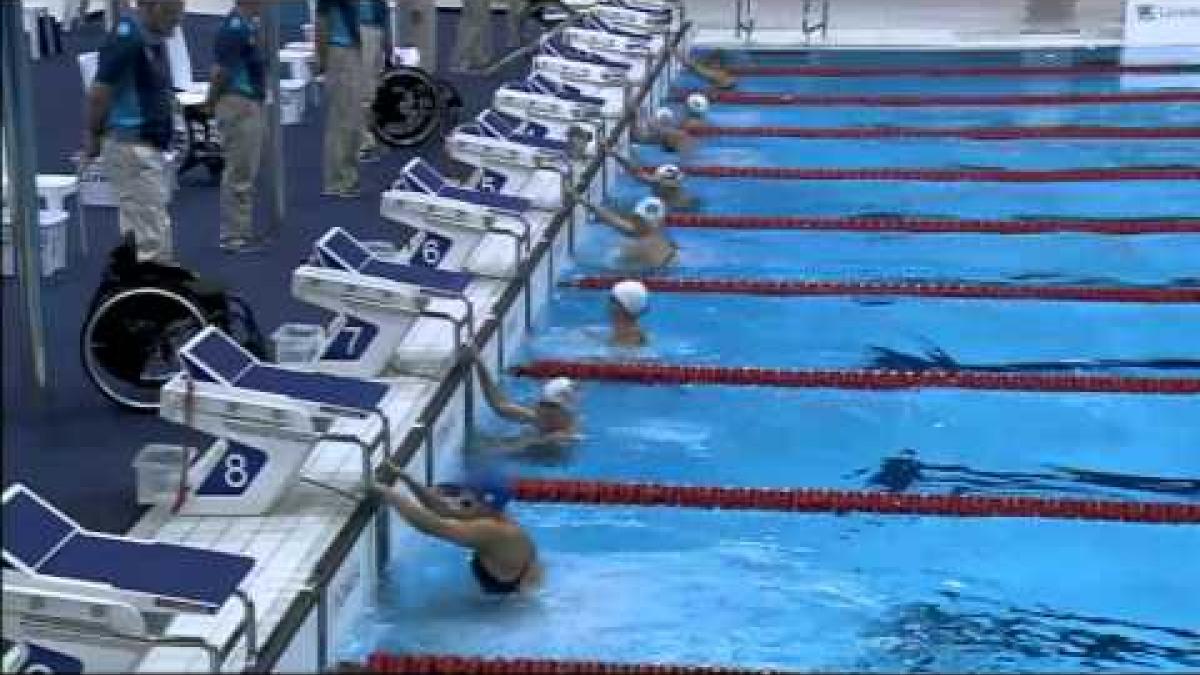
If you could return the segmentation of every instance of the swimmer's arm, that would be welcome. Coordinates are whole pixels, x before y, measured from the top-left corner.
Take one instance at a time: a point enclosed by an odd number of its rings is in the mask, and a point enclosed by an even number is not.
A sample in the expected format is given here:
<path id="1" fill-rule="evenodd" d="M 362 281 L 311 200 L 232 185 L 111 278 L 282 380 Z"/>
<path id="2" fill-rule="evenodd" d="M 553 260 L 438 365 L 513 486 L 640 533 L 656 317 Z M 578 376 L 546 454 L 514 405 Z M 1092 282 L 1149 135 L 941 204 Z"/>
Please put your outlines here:
<path id="1" fill-rule="evenodd" d="M 483 392 L 489 404 L 497 414 L 510 420 L 525 423 L 531 423 L 536 422 L 536 415 L 534 411 L 511 401 L 498 386 L 482 362 L 476 360 L 476 371 Z"/>
<path id="2" fill-rule="evenodd" d="M 430 511 L 392 489 L 380 487 L 380 495 L 386 501 L 415 529 L 425 534 L 439 538 L 468 547 L 478 546 L 487 539 L 475 523 L 446 518 Z"/>
<path id="3" fill-rule="evenodd" d="M 565 446 L 581 440 L 583 435 L 570 431 L 558 431 L 542 434 L 528 434 L 504 441 L 498 448 L 507 454 L 520 454 L 535 446 L 556 445 Z"/>
<path id="4" fill-rule="evenodd" d="M 431 511 L 441 517 L 449 517 L 451 514 L 451 510 L 440 497 L 431 490 L 418 482 L 406 473 L 399 473 L 399 479 L 403 482 L 410 492 L 423 507 Z"/>
<path id="5" fill-rule="evenodd" d="M 605 151 L 632 177 L 636 180 L 648 185 L 653 185 L 658 182 L 652 177 L 647 175 L 635 164 L 616 149 L 612 143 L 605 142 Z"/>

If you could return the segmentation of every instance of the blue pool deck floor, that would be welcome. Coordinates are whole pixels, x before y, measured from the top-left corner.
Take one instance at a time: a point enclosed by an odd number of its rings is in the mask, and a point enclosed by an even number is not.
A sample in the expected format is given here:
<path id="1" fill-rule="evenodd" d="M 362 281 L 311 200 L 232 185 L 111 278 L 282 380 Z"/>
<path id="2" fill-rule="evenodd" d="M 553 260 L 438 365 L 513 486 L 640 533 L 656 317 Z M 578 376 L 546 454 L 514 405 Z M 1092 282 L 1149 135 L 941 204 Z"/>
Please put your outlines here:
<path id="1" fill-rule="evenodd" d="M 125 413 L 107 402 L 86 377 L 80 363 L 78 342 L 86 307 L 100 279 L 108 253 L 117 240 L 116 209 L 91 208 L 86 213 L 90 254 L 43 284 L 50 383 L 45 397 L 39 397 L 34 386 L 19 284 L 12 277 L 3 280 L 3 483 L 23 482 L 90 529 L 124 534 L 144 511 L 135 505 L 132 458 L 145 442 L 185 442 L 192 433 L 155 417 Z M 321 150 L 324 108 L 309 106 L 303 124 L 283 128 L 288 215 L 277 239 L 260 255 L 227 256 L 218 249 L 218 187 L 211 185 L 203 167 L 184 175 L 171 207 L 178 258 L 201 276 L 222 282 L 247 298 L 266 334 L 285 321 L 322 321 L 322 312 L 293 298 L 289 289 L 291 272 L 308 254 L 315 239 L 333 225 L 350 226 L 361 238 L 374 239 L 394 237 L 398 229 L 379 215 L 378 196 L 414 152 L 400 149 L 386 154 L 381 162 L 361 165 L 362 197 L 351 201 L 321 197 Z M 39 173 L 74 173 L 71 157 L 78 151 L 82 119 L 82 86 L 75 55 L 96 49 L 103 39 L 103 28 L 94 22 L 64 36 L 64 53 L 32 64 L 34 127 Z M 472 117 L 490 101 L 490 94 L 501 82 L 522 76 L 528 66 L 519 60 L 490 78 L 469 77 L 449 72 L 457 12 L 439 11 L 439 75 L 454 83 L 465 101 L 461 119 Z M 188 14 L 184 25 L 197 79 L 205 79 L 211 63 L 211 44 L 220 18 Z M 452 175 L 461 175 L 462 165 L 452 167 L 437 139 L 418 152 Z M 260 227 L 268 221 L 267 199 L 261 193 L 255 218 Z M 503 15 L 494 18 L 495 45 L 504 44 Z M 301 38 L 297 27 L 281 35 L 284 42 Z"/>

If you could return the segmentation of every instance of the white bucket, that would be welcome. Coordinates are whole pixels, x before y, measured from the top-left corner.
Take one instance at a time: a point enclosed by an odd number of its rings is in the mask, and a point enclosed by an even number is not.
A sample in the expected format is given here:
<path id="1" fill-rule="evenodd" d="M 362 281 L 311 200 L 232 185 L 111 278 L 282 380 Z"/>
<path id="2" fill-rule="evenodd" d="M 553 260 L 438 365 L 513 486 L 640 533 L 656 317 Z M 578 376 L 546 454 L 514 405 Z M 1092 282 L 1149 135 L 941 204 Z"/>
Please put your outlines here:
<path id="1" fill-rule="evenodd" d="M 135 472 L 136 498 L 139 505 L 156 505 L 173 503 L 177 497 L 182 473 L 188 464 L 190 457 L 190 450 L 183 446 L 164 444 L 148 444 L 143 446 L 131 463 Z"/>
<path id="2" fill-rule="evenodd" d="M 285 79 L 280 81 L 280 117 L 282 125 L 296 125 L 303 122 L 305 110 L 305 96 L 306 82 L 301 79 Z"/>
<path id="3" fill-rule="evenodd" d="M 311 364 L 318 358 L 325 340 L 324 329 L 321 325 L 294 323 L 286 323 L 281 325 L 273 332 L 271 337 L 274 345 L 274 362 L 283 365 L 293 365 L 297 366 Z"/>
<path id="4" fill-rule="evenodd" d="M 70 215 L 64 211 L 39 211 L 41 265 L 43 277 L 48 277 L 67 266 L 68 239 L 67 224 Z M 0 256 L 0 271 L 5 278 L 15 276 L 17 272 L 13 233 L 11 227 L 9 212 L 4 213 L 3 226 L 0 230 L 0 240 L 2 240 L 2 256 Z"/>

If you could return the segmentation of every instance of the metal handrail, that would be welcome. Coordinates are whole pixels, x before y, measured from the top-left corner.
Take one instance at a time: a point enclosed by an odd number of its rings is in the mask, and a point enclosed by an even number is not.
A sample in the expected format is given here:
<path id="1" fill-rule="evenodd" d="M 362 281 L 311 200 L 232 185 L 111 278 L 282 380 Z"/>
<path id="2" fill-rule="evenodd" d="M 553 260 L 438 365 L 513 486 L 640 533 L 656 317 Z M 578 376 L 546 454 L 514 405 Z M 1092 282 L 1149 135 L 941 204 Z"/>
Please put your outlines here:
<path id="1" fill-rule="evenodd" d="M 830 0 L 804 0 L 803 6 L 802 27 L 802 31 L 805 36 L 806 43 L 810 43 L 812 34 L 819 32 L 823 41 L 827 38 Z M 815 22 L 810 22 L 810 15 L 816 12 L 819 3 L 820 20 Z"/>
<path id="2" fill-rule="evenodd" d="M 405 466 L 422 446 L 432 447 L 434 422 L 461 384 L 470 382 L 469 376 L 474 359 L 460 358 L 435 392 L 396 450 L 375 472 L 377 483 L 390 484 L 396 480 L 396 467 Z M 501 311 L 490 315 L 475 336 L 476 345 L 483 346 L 494 334 L 503 335 L 502 317 L 527 288 L 535 268 L 550 248 L 559 231 L 570 222 L 576 207 L 571 203 L 559 209 L 552 220 L 546 235 L 539 240 L 531 254 L 520 265 L 516 282 L 508 286 L 494 307 Z M 327 585 L 379 508 L 379 499 L 371 498 L 360 502 L 330 547 L 318 562 L 309 580 L 311 588 L 320 588 Z M 291 603 L 261 650 L 259 659 L 251 669 L 255 672 L 267 672 L 272 668 L 296 630 L 319 602 L 315 593 L 298 595 Z M 668 49 L 637 92 L 635 107 L 644 100 L 659 75 L 664 69 L 673 49 Z M 598 156 L 590 162 L 580 177 L 581 182 L 591 181 L 600 171 L 604 159 Z M 611 135 L 618 138 L 630 127 L 632 116 L 625 113 L 613 129 Z M 674 39 L 677 44 L 692 27 L 691 21 L 684 21 Z M 426 461 L 433 461 L 431 452 Z"/>

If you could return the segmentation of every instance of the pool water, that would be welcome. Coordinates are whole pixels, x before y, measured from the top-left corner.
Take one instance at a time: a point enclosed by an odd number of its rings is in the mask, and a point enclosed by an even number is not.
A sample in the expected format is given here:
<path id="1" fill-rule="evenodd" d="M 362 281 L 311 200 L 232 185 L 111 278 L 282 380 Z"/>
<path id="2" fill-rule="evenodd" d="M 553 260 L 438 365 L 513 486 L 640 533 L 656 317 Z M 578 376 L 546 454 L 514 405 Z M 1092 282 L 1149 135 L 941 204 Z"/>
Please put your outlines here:
<path id="1" fill-rule="evenodd" d="M 476 590 L 462 550 L 428 541 L 386 571 L 378 602 L 339 648 L 342 656 L 357 659 L 371 651 L 866 671 L 1200 671 L 1200 597 L 1191 568 L 1200 557 L 1200 527 L 1041 520 L 737 512 L 667 508 L 517 504 L 512 513 L 537 540 L 548 581 L 535 596 L 497 601 Z M 470 461 L 499 461 L 519 476 L 732 486 L 861 489 L 941 493 L 1200 502 L 1200 410 L 1195 396 L 998 392 L 950 390 L 854 391 L 711 386 L 656 386 L 587 382 L 582 385 L 583 440 L 571 449 L 498 458 L 490 440 L 517 432 L 485 409 Z M 1198 377 L 1200 369 L 1200 305 L 837 297 L 791 298 L 654 293 L 644 322 L 653 342 L 640 350 L 615 351 L 604 344 L 604 294 L 560 287 L 524 358 L 609 359 L 799 368 L 938 367 Z M 682 257 L 668 275 L 706 278 L 865 280 L 957 280 L 990 283 L 1200 285 L 1200 235 L 940 235 L 675 229 Z M 1200 204 L 1199 181 L 1033 184 L 781 181 L 689 179 L 701 213 L 784 215 L 935 214 L 968 218 L 1190 217 Z M 1196 143 L 1147 141 L 822 141 L 724 137 L 702 140 L 688 161 L 698 164 L 855 167 L 988 165 L 1010 168 L 1200 164 Z M 1200 105 L 1048 107 L 1041 119 L 1031 109 L 800 109 L 715 105 L 713 124 L 784 125 L 1196 124 Z M 880 78 L 880 91 L 1121 90 L 1120 77 L 1003 79 Z M 602 227 L 581 236 L 575 274 L 613 273 L 619 239 Z M 845 53 L 829 56 L 825 63 L 946 63 L 950 56 Z M 804 83 L 814 91 L 841 92 L 872 85 L 853 78 L 812 78 Z M 954 64 L 1021 62 L 1020 54 L 955 56 Z M 503 385 L 521 400 L 535 396 L 536 381 L 506 377 Z M 627 208 L 646 188 L 625 179 L 612 196 Z M 1047 62 L 1099 59 L 1098 53 L 1043 54 Z M 651 164 L 667 156 L 644 147 L 639 158 Z M 788 78 L 773 79 L 753 86 L 792 87 Z M 789 58 L 740 55 L 766 63 Z"/>

